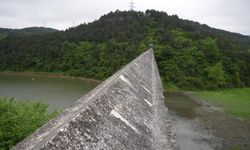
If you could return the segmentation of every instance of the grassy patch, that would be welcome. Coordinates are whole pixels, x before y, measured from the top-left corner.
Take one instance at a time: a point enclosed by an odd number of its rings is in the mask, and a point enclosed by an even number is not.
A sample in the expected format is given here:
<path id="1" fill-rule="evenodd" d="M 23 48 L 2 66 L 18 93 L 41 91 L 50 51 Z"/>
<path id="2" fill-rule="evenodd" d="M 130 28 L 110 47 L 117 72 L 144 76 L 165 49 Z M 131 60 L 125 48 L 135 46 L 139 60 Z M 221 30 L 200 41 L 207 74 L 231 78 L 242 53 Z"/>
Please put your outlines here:
<path id="1" fill-rule="evenodd" d="M 226 113 L 227 113 L 235 117 L 243 118 L 246 119 L 250 119 L 250 88 L 244 88 L 240 89 L 230 89 L 214 91 L 199 91 L 191 92 L 192 95 L 202 98 L 208 101 L 223 107 Z"/>

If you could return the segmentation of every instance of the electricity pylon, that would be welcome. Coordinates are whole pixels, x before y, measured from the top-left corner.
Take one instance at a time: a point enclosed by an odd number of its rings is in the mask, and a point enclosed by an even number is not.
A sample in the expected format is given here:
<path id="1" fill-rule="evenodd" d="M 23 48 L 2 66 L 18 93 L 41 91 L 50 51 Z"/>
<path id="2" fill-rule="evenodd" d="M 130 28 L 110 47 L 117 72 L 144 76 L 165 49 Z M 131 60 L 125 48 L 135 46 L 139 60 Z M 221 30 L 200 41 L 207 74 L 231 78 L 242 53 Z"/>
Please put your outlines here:
<path id="1" fill-rule="evenodd" d="M 129 4 L 130 11 L 133 11 L 135 7 L 135 4 L 132 0 Z"/>

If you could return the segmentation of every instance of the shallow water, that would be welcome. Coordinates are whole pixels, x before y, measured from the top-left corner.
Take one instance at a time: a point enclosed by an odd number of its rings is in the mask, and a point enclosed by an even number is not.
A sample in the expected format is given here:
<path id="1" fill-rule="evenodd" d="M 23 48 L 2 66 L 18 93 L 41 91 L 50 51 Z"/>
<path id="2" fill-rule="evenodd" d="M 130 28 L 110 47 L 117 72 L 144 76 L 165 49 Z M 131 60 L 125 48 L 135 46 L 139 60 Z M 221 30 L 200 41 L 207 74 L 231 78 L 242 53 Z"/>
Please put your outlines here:
<path id="1" fill-rule="evenodd" d="M 58 109 L 62 110 L 68 107 L 77 100 L 85 94 L 96 86 L 97 86 L 97 83 L 89 81 L 85 81 L 77 79 L 69 79 L 53 77 L 44 77 L 28 75 L 17 75 L 13 74 L 11 75 L 0 75 L 0 97 L 14 97 L 16 100 L 41 101 L 49 105 L 48 109 L 50 110 Z"/>
<path id="2" fill-rule="evenodd" d="M 170 112 L 170 113 L 175 114 L 180 117 L 192 119 L 192 118 L 196 118 L 198 115 L 195 110 L 195 108 L 198 108 L 202 106 L 194 102 L 188 97 L 187 96 L 180 93 L 165 93 L 166 103 L 167 106 Z"/>
<path id="3" fill-rule="evenodd" d="M 199 115 L 196 111 L 196 109 L 198 109 L 202 107 L 201 105 L 193 101 L 187 96 L 183 94 L 179 93 L 165 93 L 166 102 L 167 108 L 168 106 L 170 116 L 175 120 L 176 125 L 177 137 L 177 141 L 180 147 L 180 150 L 209 150 L 220 149 L 221 145 L 220 139 L 213 136 L 210 131 L 205 128 L 200 124 Z"/>
<path id="4" fill-rule="evenodd" d="M 245 120 L 243 121 L 236 118 L 231 117 L 224 113 L 222 109 L 212 105 L 201 105 L 196 102 L 193 98 L 182 93 L 165 93 L 166 101 L 166 106 L 168 107 L 170 116 L 175 120 L 176 124 L 177 136 L 177 140 L 179 144 L 181 150 L 230 150 L 250 150 L 250 120 Z M 198 100 L 197 98 L 194 99 Z"/>

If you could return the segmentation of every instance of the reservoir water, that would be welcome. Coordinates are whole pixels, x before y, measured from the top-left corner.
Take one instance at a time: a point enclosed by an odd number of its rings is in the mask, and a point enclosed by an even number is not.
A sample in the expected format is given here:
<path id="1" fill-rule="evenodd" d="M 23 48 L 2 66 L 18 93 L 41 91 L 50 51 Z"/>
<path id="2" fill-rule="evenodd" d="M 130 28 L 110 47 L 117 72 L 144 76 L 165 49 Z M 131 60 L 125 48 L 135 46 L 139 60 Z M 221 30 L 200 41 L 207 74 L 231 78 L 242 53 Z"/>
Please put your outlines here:
<path id="1" fill-rule="evenodd" d="M 0 74 L 0 97 L 13 97 L 17 100 L 32 101 L 41 101 L 49 105 L 48 109 L 50 110 L 58 109 L 62 110 L 68 107 L 77 100 L 92 89 L 97 86 L 98 83 L 91 81 L 75 79 L 60 78 L 56 77 L 51 77 L 32 75 L 27 75 L 7 74 L 9 75 Z"/>

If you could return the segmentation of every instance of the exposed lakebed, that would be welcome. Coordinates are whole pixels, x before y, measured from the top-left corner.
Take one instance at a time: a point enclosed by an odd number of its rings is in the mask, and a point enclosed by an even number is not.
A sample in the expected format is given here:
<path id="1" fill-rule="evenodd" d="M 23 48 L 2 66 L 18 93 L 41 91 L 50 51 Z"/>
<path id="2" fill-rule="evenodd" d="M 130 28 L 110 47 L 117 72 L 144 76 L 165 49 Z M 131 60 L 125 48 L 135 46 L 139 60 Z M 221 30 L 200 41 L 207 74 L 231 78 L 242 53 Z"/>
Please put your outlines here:
<path id="1" fill-rule="evenodd" d="M 170 116 L 175 120 L 176 124 L 177 136 L 179 145 L 181 150 L 218 150 L 222 149 L 229 150 L 246 149 L 244 150 L 250 149 L 250 120 L 242 120 L 226 115 L 223 111 L 223 109 L 206 103 L 202 103 L 205 101 L 195 98 L 183 93 L 165 93 L 167 108 L 168 106 Z"/>

